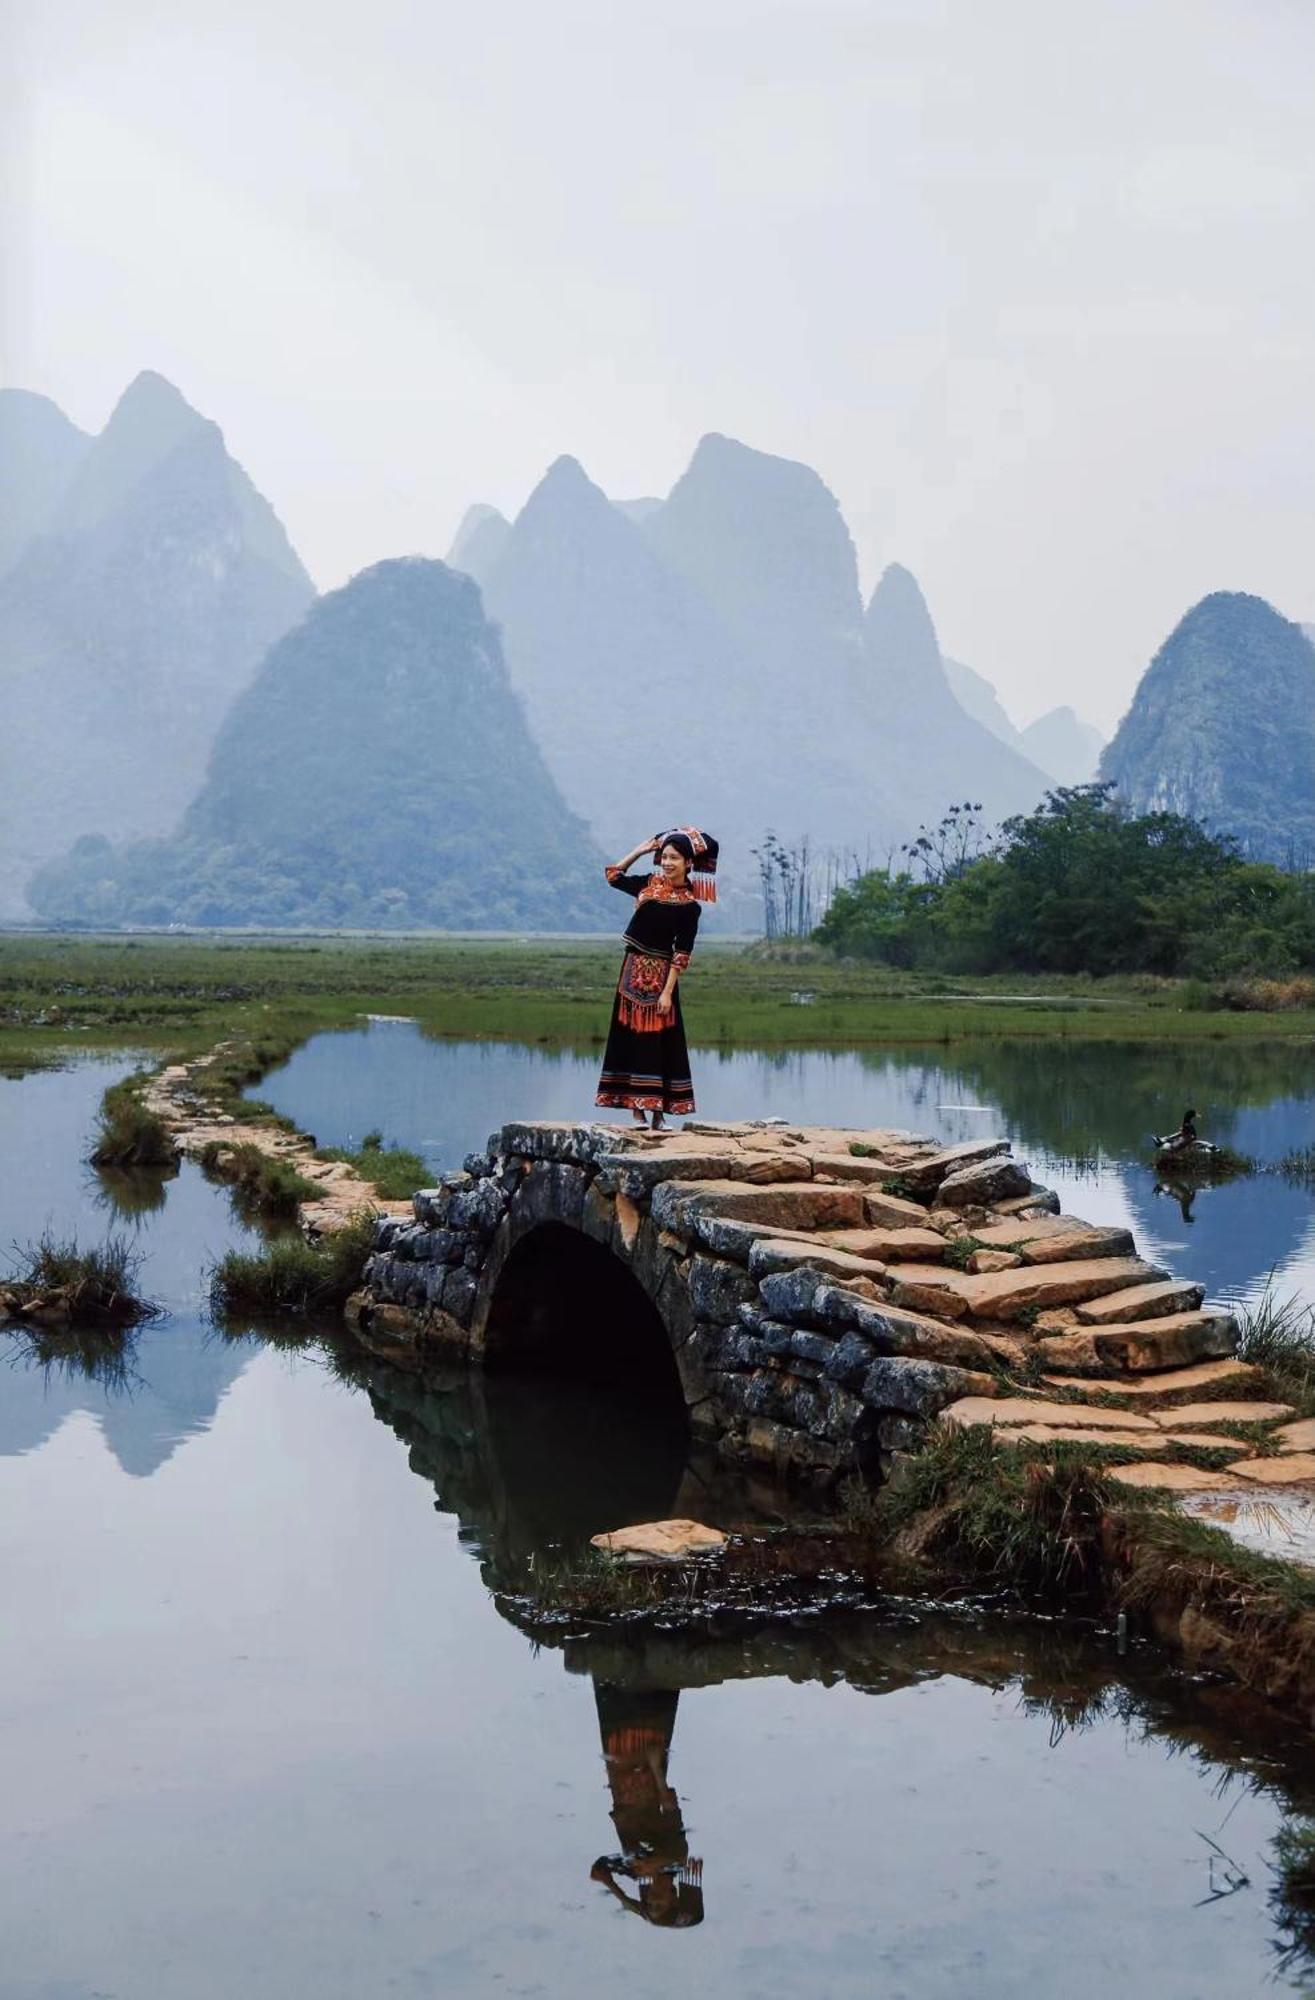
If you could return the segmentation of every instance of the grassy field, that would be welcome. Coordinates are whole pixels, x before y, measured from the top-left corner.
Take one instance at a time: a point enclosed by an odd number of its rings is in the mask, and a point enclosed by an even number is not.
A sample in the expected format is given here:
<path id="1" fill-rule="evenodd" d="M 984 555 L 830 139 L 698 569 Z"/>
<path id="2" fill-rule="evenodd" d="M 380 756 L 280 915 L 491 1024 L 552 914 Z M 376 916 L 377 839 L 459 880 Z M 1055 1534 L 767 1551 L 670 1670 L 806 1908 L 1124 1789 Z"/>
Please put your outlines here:
<path id="1" fill-rule="evenodd" d="M 231 1034 L 289 1048 L 318 1029 L 346 1025 L 365 1013 L 411 1014 L 430 1032 L 460 1037 L 510 1039 L 589 1049 L 604 1039 L 619 953 L 616 942 L 593 940 L 426 940 L 48 936 L 0 935 L 0 1069 L 61 1059 L 69 1048 L 128 1047 L 161 1055 L 194 1053 Z M 702 947 L 683 989 L 689 1039 L 697 1045 L 805 1047 L 1039 1037 L 1115 1041 L 1286 1041 L 1315 1038 L 1315 1012 L 1251 1013 L 1207 1010 L 1183 983 L 1153 979 L 959 978 L 922 976 L 827 960 L 809 948 L 769 956 L 761 948 L 713 944 Z"/>

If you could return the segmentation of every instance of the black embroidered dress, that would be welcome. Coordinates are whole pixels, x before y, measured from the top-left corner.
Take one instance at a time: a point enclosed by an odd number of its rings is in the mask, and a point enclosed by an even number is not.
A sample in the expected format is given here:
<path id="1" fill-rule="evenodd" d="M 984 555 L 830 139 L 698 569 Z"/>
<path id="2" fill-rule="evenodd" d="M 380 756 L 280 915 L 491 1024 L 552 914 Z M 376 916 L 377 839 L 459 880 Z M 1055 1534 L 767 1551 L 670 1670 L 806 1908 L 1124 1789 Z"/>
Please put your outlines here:
<path id="1" fill-rule="evenodd" d="M 627 874 L 610 866 L 606 875 L 611 886 L 636 899 L 636 909 L 623 937 L 626 949 L 614 1004 L 596 1103 L 604 1107 L 623 1107 L 681 1115 L 690 1115 L 696 1109 L 677 984 L 670 1013 L 660 1014 L 657 1003 L 673 966 L 678 976 L 688 967 L 699 923 L 700 901 L 689 889 L 672 889 L 659 869 L 648 876 Z"/>

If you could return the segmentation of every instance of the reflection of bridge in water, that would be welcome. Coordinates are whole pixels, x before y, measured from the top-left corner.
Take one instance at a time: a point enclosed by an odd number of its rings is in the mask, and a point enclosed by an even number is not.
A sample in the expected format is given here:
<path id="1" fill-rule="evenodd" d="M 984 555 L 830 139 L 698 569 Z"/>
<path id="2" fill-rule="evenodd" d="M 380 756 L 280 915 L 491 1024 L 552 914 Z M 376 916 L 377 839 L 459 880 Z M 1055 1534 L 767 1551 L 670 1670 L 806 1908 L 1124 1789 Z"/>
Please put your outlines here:
<path id="1" fill-rule="evenodd" d="M 601 1394 L 586 1402 L 576 1386 L 526 1378 L 488 1378 L 457 1368 L 423 1376 L 351 1355 L 344 1368 L 368 1393 L 374 1412 L 406 1444 L 412 1469 L 434 1487 L 437 1508 L 454 1516 L 500 1613 L 538 1646 L 560 1650 L 565 1670 L 592 1681 L 615 1849 L 592 1858 L 600 1841 L 586 1841 L 579 1864 L 625 1908 L 662 1927 L 695 1925 L 703 1918 L 703 1856 L 690 1838 L 673 1777 L 697 1800 L 699 1773 L 681 1764 L 676 1729 L 680 1698 L 733 1681 L 771 1677 L 850 1687 L 878 1699 L 945 1677 L 994 1691 L 1012 1689 L 1021 1707 L 1045 1717 L 1055 1737 L 1110 1718 L 1278 1793 L 1287 1807 L 1315 1810 L 1315 1777 L 1306 1740 L 1264 1705 L 1235 1690 L 1172 1671 L 1147 1652 L 1120 1659 L 1112 1640 L 1081 1621 L 1037 1620 L 1005 1599 L 936 1603 L 892 1594 L 863 1609 L 701 1611 L 683 1625 L 633 1618 L 583 1629 L 575 1622 L 548 1623 L 534 1614 L 535 1566 L 578 1552 L 593 1532 L 685 1508 L 727 1527 L 789 1518 L 790 1500 L 780 1490 L 735 1479 L 676 1423 L 654 1422 L 635 1399 Z"/>

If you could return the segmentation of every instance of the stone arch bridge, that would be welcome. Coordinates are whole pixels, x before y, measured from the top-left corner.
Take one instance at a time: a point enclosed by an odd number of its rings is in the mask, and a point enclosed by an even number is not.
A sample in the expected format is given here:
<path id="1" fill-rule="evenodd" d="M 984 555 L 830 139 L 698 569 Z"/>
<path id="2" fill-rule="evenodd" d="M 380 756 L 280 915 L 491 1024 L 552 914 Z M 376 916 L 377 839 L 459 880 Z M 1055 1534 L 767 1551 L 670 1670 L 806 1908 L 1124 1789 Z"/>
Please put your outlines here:
<path id="1" fill-rule="evenodd" d="M 1114 1391 L 1140 1412 L 1243 1368 L 1230 1314 L 1204 1307 L 1202 1289 L 1138 1258 L 1129 1232 L 1070 1219 L 999 1139 L 945 1149 L 907 1133 L 691 1122 L 678 1132 L 648 1135 L 611 1125 L 509 1123 L 461 1171 L 415 1197 L 413 1218 L 383 1217 L 348 1317 L 366 1347 L 396 1361 L 465 1356 L 473 1366 L 535 1368 L 629 1381 L 686 1411 L 690 1425 L 729 1458 L 828 1483 L 854 1470 L 882 1477 L 943 1410 L 969 1421 L 996 1421 L 1002 1383 L 1032 1387 L 1027 1435 L 1071 1424 L 1105 1442 L 1097 1427 L 1157 1430 L 1156 1417 L 1075 1408 L 1074 1390 Z"/>

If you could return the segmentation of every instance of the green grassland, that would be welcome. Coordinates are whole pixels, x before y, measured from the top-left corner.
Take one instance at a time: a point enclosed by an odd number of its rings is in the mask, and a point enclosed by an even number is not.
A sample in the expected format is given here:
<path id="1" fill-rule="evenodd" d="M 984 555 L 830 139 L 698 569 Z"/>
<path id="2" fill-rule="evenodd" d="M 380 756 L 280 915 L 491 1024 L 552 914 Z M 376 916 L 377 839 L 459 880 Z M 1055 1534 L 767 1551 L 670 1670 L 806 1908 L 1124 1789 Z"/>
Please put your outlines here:
<path id="1" fill-rule="evenodd" d="M 195 1053 L 228 1035 L 286 1050 L 317 1030 L 348 1025 L 366 1013 L 414 1015 L 426 1032 L 465 1038 L 509 1039 L 589 1049 L 604 1038 L 618 961 L 618 944 L 601 940 L 307 938 L 9 934 L 0 937 L 0 1069 L 63 1059 L 69 1049 L 127 1047 L 162 1056 Z M 690 1041 L 701 1046 L 824 1047 L 1042 1037 L 1090 1041 L 1290 1041 L 1315 1038 L 1315 1011 L 1235 1012 L 1207 1008 L 1189 983 L 1139 975 L 1100 981 L 1079 975 L 956 977 L 898 971 L 832 959 L 807 946 L 770 954 L 764 947 L 713 943 L 703 945 L 682 987 Z"/>

